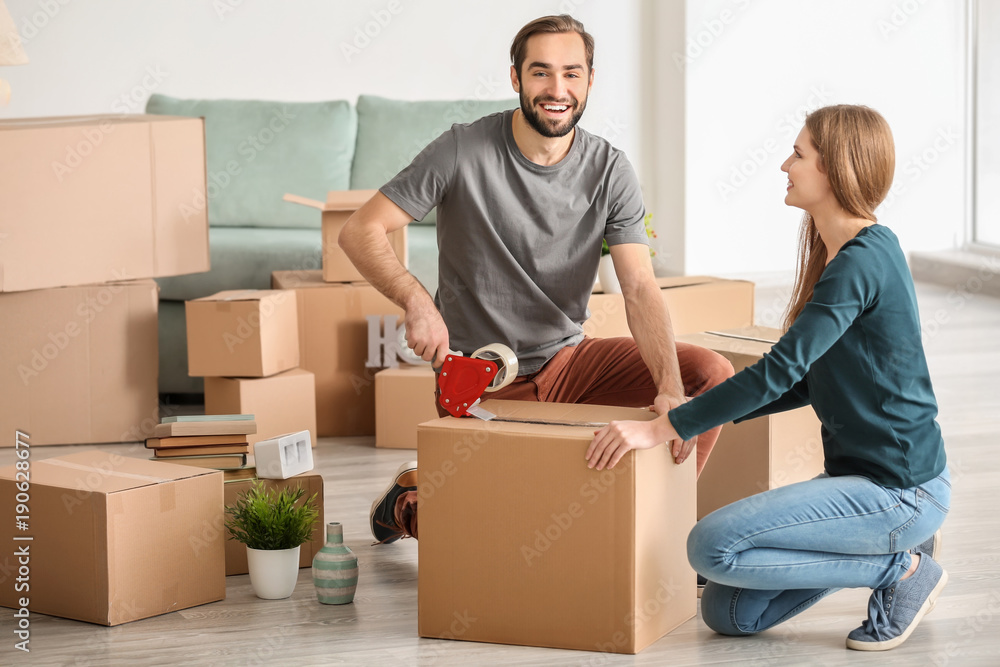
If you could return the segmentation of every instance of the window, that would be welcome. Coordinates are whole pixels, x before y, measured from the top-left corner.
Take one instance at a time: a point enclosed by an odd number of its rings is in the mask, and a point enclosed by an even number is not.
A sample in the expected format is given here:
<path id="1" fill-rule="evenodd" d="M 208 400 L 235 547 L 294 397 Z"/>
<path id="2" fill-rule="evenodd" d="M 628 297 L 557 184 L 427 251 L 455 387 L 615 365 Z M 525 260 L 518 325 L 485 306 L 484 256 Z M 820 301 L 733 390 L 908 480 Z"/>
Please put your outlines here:
<path id="1" fill-rule="evenodd" d="M 996 0 L 973 0 L 972 24 L 973 50 L 974 158 L 973 206 L 974 238 L 976 243 L 1000 247 L 1000 3 Z"/>

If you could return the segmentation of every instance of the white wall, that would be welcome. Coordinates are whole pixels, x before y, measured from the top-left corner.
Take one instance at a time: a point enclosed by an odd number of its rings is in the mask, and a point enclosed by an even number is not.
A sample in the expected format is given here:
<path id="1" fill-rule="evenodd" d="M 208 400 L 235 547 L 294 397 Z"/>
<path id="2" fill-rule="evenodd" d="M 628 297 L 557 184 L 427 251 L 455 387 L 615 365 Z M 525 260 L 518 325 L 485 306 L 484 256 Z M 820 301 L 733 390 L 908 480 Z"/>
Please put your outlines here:
<path id="1" fill-rule="evenodd" d="M 793 269 L 800 211 L 783 206 L 786 178 L 779 170 L 800 128 L 804 111 L 832 103 L 863 103 L 880 111 L 888 119 L 896 141 L 897 167 L 893 193 L 879 212 L 880 220 L 897 232 L 905 251 L 932 250 L 962 245 L 965 226 L 965 43 L 964 2 L 949 0 L 841 0 L 824 2 L 795 0 L 687 0 L 688 53 L 686 76 L 687 123 L 685 272 L 722 274 Z"/>
<path id="2" fill-rule="evenodd" d="M 642 148 L 638 104 L 640 88 L 639 0 L 304 0 L 256 2 L 239 0 L 5 0 L 24 39 L 30 64 L 0 70 L 14 91 L 9 107 L 0 107 L 0 117 L 25 117 L 142 110 L 151 91 L 179 97 L 300 100 L 356 99 L 359 94 L 374 94 L 400 99 L 514 98 L 508 75 L 510 42 L 521 25 L 540 15 L 570 11 L 595 35 L 597 79 L 582 126 L 611 140 L 639 163 Z"/>

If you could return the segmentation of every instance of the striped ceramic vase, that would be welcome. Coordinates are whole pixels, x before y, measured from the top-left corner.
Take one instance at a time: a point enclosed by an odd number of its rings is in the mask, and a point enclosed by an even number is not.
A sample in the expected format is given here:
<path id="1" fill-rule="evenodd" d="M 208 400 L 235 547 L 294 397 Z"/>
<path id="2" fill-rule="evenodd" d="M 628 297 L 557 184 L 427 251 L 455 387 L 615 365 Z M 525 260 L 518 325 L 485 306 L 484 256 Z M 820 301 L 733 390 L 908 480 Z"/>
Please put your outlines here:
<path id="1" fill-rule="evenodd" d="M 313 580 L 319 602 L 326 604 L 345 604 L 353 601 L 357 586 L 359 570 L 357 557 L 343 543 L 343 526 L 338 522 L 329 522 L 327 526 L 327 541 L 324 547 L 315 555 L 312 565 Z"/>

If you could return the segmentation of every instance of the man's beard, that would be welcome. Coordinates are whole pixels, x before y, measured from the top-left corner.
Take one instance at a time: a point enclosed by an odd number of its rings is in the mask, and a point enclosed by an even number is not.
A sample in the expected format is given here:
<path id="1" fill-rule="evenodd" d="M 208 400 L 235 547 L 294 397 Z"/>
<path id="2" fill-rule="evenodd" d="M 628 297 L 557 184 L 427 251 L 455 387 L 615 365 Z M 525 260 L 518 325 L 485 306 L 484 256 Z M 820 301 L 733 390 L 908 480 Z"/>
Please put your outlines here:
<path id="1" fill-rule="evenodd" d="M 542 136 L 549 138 L 556 138 L 565 136 L 577 125 L 585 110 L 587 102 L 587 97 L 581 103 L 574 101 L 569 104 L 558 102 L 550 98 L 536 98 L 533 104 L 529 104 L 522 89 L 519 93 L 520 107 L 523 115 L 531 127 Z M 560 104 L 566 104 L 568 112 L 573 111 L 567 120 L 560 120 L 556 124 L 541 115 L 537 108 L 541 103 Z"/>

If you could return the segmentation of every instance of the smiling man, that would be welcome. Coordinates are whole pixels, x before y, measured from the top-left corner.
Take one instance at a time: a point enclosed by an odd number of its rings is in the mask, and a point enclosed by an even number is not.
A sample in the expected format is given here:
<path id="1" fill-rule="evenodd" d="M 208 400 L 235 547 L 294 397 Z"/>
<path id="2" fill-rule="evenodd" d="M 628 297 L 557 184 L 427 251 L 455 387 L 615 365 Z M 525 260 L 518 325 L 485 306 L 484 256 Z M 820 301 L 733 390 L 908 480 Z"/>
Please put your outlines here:
<path id="1" fill-rule="evenodd" d="M 732 367 L 721 355 L 695 346 L 675 343 L 669 317 L 654 278 L 644 224 L 645 211 L 638 180 L 626 156 L 608 142 L 577 127 L 594 81 L 594 42 L 581 23 L 567 15 L 542 17 L 521 28 L 511 46 L 511 84 L 519 96 L 519 108 L 453 127 L 433 142 L 347 221 L 338 241 L 368 281 L 405 310 L 407 342 L 418 355 L 438 366 L 450 349 L 468 354 L 489 343 L 502 343 L 511 347 L 519 360 L 519 375 L 511 385 L 491 394 L 489 398 L 645 407 L 653 404 L 663 412 L 731 377 Z M 604 239 L 608 243 L 624 297 L 632 338 L 595 339 L 584 336 L 582 329 Z M 425 215 L 436 205 L 438 209 L 439 285 L 435 298 L 397 261 L 386 235 Z M 402 465 L 383 495 L 372 506 L 371 527 L 376 540 L 385 543 L 417 534 L 416 463 Z M 718 436 L 719 428 L 700 436 L 696 449 L 699 474 Z"/>

